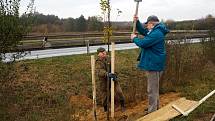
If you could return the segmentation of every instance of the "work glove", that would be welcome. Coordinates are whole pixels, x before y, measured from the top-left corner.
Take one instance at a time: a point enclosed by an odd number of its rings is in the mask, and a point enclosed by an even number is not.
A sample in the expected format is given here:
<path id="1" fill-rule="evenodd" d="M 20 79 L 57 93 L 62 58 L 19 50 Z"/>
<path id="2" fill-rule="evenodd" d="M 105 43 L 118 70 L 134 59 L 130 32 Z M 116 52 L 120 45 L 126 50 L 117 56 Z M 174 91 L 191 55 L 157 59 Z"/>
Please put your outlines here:
<path id="1" fill-rule="evenodd" d="M 113 73 L 108 73 L 107 76 L 111 81 L 112 78 L 114 82 L 115 81 L 117 80 L 117 75 Z"/>

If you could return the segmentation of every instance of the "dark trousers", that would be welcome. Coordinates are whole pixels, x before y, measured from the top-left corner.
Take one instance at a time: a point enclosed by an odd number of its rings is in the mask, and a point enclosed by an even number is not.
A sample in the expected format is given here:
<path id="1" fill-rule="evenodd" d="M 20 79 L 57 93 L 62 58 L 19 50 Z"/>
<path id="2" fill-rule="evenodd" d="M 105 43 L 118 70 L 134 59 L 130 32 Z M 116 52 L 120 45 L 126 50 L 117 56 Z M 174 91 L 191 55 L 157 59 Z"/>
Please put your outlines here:
<path id="1" fill-rule="evenodd" d="M 102 101 L 102 105 L 105 106 L 106 106 L 108 102 L 107 99 L 107 81 L 105 80 L 101 81 L 100 79 L 101 83 L 100 81 L 100 90 L 98 90 L 98 95 L 99 93 L 98 98 L 99 96 Z M 120 82 L 116 81 L 114 83 L 115 87 L 114 85 L 115 97 L 118 97 L 120 102 L 120 103 L 124 103 L 125 99 L 125 98 L 119 83 Z M 110 85 L 109 86 L 111 89 Z"/>

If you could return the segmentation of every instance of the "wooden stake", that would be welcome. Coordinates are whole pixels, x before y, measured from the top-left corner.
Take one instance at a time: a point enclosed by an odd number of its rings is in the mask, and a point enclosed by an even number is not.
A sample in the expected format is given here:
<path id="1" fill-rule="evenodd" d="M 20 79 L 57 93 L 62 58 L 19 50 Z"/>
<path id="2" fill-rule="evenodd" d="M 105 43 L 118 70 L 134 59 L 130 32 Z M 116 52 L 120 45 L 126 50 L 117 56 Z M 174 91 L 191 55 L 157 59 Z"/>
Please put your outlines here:
<path id="1" fill-rule="evenodd" d="M 91 57 L 91 65 L 92 79 L 92 84 L 93 98 L 93 113 L 94 121 L 97 121 L 96 110 L 96 90 L 95 75 L 95 57 L 93 54 Z"/>
<path id="2" fill-rule="evenodd" d="M 112 78 L 111 81 L 111 118 L 114 118 L 114 82 Z M 112 47 L 111 56 L 111 73 L 114 73 L 115 65 L 115 43 L 113 42 L 111 42 Z"/>
<path id="3" fill-rule="evenodd" d="M 107 79 L 107 101 L 106 99 L 107 107 L 107 114 L 106 112 L 107 116 L 107 121 L 111 120 L 110 119 L 110 109 L 109 111 L 110 107 L 110 81 L 111 81 L 108 77 Z M 109 67 L 109 72 L 107 73 L 110 73 L 111 64 L 110 66 L 109 64 L 108 69 Z"/>
<path id="4" fill-rule="evenodd" d="M 110 103 L 110 81 L 111 81 L 108 77 L 107 82 L 107 121 L 109 121 L 110 115 L 109 109 L 110 105 L 109 101 Z"/>

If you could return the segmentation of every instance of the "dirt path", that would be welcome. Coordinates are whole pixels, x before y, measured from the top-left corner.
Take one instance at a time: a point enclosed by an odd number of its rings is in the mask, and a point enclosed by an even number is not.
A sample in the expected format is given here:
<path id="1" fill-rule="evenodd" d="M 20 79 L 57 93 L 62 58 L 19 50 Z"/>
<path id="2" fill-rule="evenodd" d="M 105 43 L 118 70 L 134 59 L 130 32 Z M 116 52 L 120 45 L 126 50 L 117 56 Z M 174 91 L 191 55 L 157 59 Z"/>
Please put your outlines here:
<path id="1" fill-rule="evenodd" d="M 115 112 L 115 118 L 111 121 L 133 121 L 145 115 L 145 113 L 144 109 L 148 108 L 147 107 L 148 102 L 145 100 L 143 101 L 136 105 L 137 104 L 131 104 L 126 106 L 126 111 L 123 113 L 121 112 L 120 107 L 116 107 Z M 168 94 L 161 95 L 160 98 L 160 106 L 162 107 L 175 100 L 180 98 L 179 94 L 177 93 L 166 93 Z M 98 121 L 106 121 L 106 114 L 103 110 L 103 107 L 97 107 L 97 115 Z M 93 121 L 92 116 L 92 111 L 88 111 L 92 109 L 90 109 L 87 111 L 87 115 L 83 116 L 80 116 L 79 119 L 83 121 Z M 88 106 L 92 105 L 92 104 L 89 99 L 87 99 L 88 101 L 81 99 L 73 99 L 73 103 L 75 100 L 78 101 L 78 104 L 81 104 L 82 100 L 83 101 L 83 105 L 87 105 Z M 86 104 L 89 102 L 91 104 Z"/>

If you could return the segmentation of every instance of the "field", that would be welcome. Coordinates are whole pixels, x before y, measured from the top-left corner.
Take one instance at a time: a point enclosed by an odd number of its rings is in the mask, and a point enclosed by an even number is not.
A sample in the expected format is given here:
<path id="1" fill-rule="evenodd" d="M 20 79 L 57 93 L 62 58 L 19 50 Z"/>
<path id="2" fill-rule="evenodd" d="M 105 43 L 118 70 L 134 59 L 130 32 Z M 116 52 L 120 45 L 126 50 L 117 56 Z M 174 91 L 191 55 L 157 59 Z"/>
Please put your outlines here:
<path id="1" fill-rule="evenodd" d="M 69 56 L 35 60 L 29 60 L 17 62 L 15 65 L 16 69 L 14 69 L 16 78 L 12 81 L 5 83 L 1 81 L 0 100 L 0 120 L 5 121 L 48 121 L 53 120 L 55 121 L 84 120 L 90 116 L 91 119 L 92 101 L 91 72 L 90 69 L 90 55 L 76 55 L 74 56 Z M 208 60 L 209 53 L 205 55 L 207 49 L 201 44 L 189 44 L 185 45 L 178 45 L 167 47 L 168 56 L 167 67 L 161 82 L 161 90 L 160 88 L 162 106 L 176 99 L 176 98 L 185 97 L 192 100 L 199 100 L 215 88 L 215 65 L 213 60 Z M 133 50 L 117 51 L 116 56 L 116 71 L 117 71 L 121 86 L 126 97 L 126 104 L 128 112 L 127 113 L 132 115 L 131 120 L 135 119 L 139 116 L 141 116 L 141 111 L 140 107 L 146 107 L 146 78 L 144 73 L 136 68 L 137 61 L 135 60 L 140 50 Z M 200 120 L 198 121 L 209 120 L 215 112 L 215 103 L 214 101 L 215 97 L 213 96 L 196 110 L 187 118 L 178 117 L 172 121 L 193 121 Z M 99 104 L 98 109 L 102 120 L 106 119 L 101 107 Z M 122 115 L 117 110 L 116 114 Z M 140 108 L 131 108 L 136 106 Z M 116 116 L 116 119 L 121 117 Z M 100 104 L 99 99 L 98 102 Z"/>

